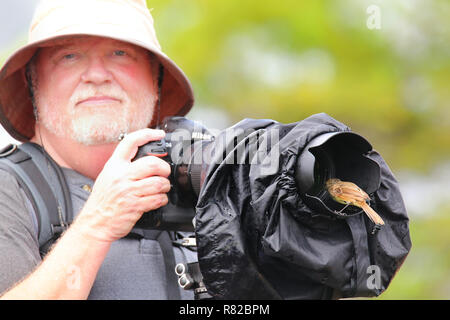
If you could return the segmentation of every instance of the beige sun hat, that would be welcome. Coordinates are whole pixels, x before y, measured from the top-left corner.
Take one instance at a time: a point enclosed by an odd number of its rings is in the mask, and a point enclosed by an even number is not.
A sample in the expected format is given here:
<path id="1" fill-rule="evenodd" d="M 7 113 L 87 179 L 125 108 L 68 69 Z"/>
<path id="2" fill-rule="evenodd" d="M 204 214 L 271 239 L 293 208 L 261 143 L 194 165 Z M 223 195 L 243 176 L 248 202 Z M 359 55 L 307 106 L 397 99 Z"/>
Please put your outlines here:
<path id="1" fill-rule="evenodd" d="M 15 139 L 24 142 L 29 140 L 34 134 L 35 121 L 32 103 L 29 93 L 25 73 L 26 65 L 39 47 L 51 46 L 54 41 L 59 41 L 66 37 L 89 35 L 90 36 L 99 36 L 124 41 L 145 48 L 151 52 L 157 57 L 164 68 L 164 79 L 161 90 L 160 118 L 177 115 L 184 116 L 192 107 L 194 100 L 191 84 L 181 69 L 163 53 L 156 36 L 152 17 L 147 7 L 145 0 L 42 0 L 38 6 L 30 27 L 28 43 L 10 56 L 0 71 L 0 122 L 7 132 Z"/>

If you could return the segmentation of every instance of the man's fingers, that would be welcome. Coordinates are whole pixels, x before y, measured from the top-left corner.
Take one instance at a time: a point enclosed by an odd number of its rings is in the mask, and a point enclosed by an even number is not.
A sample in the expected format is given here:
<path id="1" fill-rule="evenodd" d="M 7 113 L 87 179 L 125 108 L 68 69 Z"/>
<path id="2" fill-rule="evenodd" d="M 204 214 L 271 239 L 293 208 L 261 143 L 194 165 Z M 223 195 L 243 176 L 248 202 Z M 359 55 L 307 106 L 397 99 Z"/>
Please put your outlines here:
<path id="1" fill-rule="evenodd" d="M 170 165 L 165 161 L 157 157 L 153 156 L 147 156 L 140 158 L 131 163 L 130 167 L 129 176 L 132 180 L 138 180 L 143 179 L 147 177 L 154 176 L 169 177 L 171 170 Z"/>
<path id="2" fill-rule="evenodd" d="M 165 136 L 165 132 L 162 130 L 158 130 L 146 128 L 131 133 L 126 135 L 123 139 L 117 146 L 114 152 L 113 157 L 117 157 L 123 160 L 130 161 L 134 158 L 137 152 L 137 148 L 151 141 L 161 140 Z"/>
<path id="3" fill-rule="evenodd" d="M 169 192 L 171 187 L 169 180 L 162 177 L 155 176 L 147 178 L 134 182 L 134 186 L 135 190 L 134 194 L 140 197 L 144 197 L 146 196 Z"/>
<path id="4" fill-rule="evenodd" d="M 163 206 L 167 205 L 168 201 L 168 196 L 165 194 L 155 194 L 157 195 L 152 195 L 144 197 L 142 197 L 138 200 L 138 205 L 142 208 L 142 212 L 146 212 L 150 211 L 155 210 Z"/>

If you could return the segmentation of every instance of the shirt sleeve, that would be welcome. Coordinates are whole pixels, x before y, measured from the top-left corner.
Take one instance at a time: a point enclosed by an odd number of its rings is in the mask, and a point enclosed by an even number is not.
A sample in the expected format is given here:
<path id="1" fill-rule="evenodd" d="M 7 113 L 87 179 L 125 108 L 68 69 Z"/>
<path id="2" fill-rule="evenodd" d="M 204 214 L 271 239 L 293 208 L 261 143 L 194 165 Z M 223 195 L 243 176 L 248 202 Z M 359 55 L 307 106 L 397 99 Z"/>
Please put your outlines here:
<path id="1" fill-rule="evenodd" d="M 29 202 L 15 177 L 10 173 L 0 169 L 0 295 L 13 286 L 33 271 L 34 268 L 39 264 L 41 260 L 37 235 L 31 215 L 34 214 L 27 205 Z"/>

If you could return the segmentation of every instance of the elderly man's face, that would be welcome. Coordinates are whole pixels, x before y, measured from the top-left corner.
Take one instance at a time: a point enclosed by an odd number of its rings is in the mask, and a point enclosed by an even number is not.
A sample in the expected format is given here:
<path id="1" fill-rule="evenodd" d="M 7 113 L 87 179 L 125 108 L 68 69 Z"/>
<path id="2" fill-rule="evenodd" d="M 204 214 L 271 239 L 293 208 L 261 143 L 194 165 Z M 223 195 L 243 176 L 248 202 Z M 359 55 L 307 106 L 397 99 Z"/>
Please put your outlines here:
<path id="1" fill-rule="evenodd" d="M 148 126 L 152 118 L 156 97 L 156 72 L 155 63 L 150 63 L 150 57 L 144 49 L 122 42 L 104 38 L 92 37 L 85 37 L 71 40 L 60 45 L 41 49 L 36 61 L 35 70 L 35 98 L 39 113 L 39 121 L 52 133 L 62 137 L 71 139 L 86 145 L 96 145 L 117 141 L 120 134 L 137 130 Z"/>

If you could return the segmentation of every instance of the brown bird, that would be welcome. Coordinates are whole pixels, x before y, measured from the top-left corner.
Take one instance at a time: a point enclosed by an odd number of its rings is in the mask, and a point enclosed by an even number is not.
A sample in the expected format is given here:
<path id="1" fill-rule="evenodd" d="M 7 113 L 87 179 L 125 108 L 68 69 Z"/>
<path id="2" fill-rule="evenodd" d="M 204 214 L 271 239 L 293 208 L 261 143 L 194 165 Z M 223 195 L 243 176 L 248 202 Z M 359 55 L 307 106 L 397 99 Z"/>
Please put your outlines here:
<path id="1" fill-rule="evenodd" d="M 349 205 L 358 206 L 356 207 L 362 208 L 369 218 L 373 222 L 377 225 L 384 225 L 384 221 L 382 219 L 367 203 L 370 199 L 366 192 L 365 192 L 355 184 L 351 182 L 346 182 L 336 178 L 333 178 L 326 181 L 326 186 L 328 191 L 334 200 L 338 202 L 346 205 L 341 211 L 345 209 Z"/>

